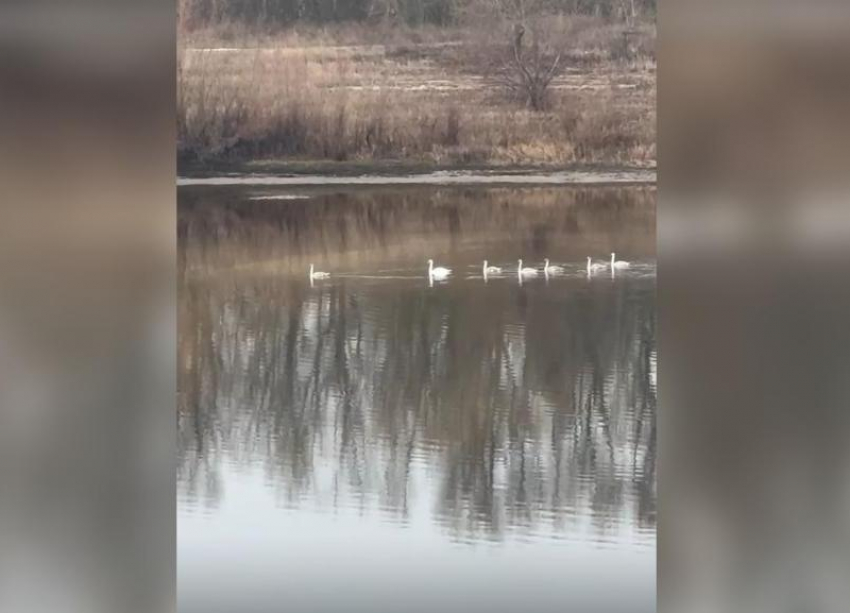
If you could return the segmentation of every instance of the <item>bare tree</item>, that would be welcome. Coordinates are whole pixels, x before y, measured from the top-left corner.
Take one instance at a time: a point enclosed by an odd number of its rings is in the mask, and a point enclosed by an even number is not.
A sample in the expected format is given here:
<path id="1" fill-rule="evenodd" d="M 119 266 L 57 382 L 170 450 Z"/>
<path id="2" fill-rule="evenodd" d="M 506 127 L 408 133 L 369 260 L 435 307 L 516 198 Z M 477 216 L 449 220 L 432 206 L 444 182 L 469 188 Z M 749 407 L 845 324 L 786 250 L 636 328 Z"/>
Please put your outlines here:
<path id="1" fill-rule="evenodd" d="M 541 44 L 539 32 L 532 32 L 530 45 L 524 46 L 523 42 L 526 31 L 526 25 L 519 23 L 514 26 L 513 39 L 509 52 L 498 72 L 498 81 L 507 88 L 524 99 L 529 108 L 536 111 L 544 110 L 548 104 L 548 89 L 553 79 L 560 73 L 562 52 L 559 50 L 547 48 L 547 45 Z"/>
<path id="2" fill-rule="evenodd" d="M 510 42 L 497 54 L 493 73 L 497 84 L 505 88 L 523 101 L 531 109 L 537 111 L 544 110 L 548 105 L 548 90 L 554 78 L 558 76 L 563 68 L 561 36 L 547 24 L 548 13 L 545 5 L 539 0 L 492 0 L 491 8 L 504 25 L 503 29 Z"/>

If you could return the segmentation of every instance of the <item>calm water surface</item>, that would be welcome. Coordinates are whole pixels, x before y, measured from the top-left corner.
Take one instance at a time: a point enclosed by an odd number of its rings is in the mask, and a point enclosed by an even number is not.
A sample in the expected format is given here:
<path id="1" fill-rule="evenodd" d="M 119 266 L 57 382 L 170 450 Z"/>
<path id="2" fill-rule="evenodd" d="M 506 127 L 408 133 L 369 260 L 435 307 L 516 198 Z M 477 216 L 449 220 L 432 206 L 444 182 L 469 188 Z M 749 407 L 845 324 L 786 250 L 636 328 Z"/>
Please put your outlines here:
<path id="1" fill-rule="evenodd" d="M 656 473 L 655 191 L 647 188 L 325 186 L 314 188 L 192 186 L 179 188 L 180 286 L 178 453 L 178 605 L 181 612 L 442 612 L 655 611 Z M 634 264 L 628 272 L 586 277 L 585 255 L 605 260 L 612 250 Z M 541 266 L 544 256 L 567 268 L 562 275 L 519 281 L 514 273 L 519 256 L 526 266 Z M 455 270 L 448 282 L 428 284 L 426 258 Z M 311 261 L 334 276 L 311 285 L 305 273 Z M 505 275 L 481 278 L 481 260 L 506 268 Z"/>

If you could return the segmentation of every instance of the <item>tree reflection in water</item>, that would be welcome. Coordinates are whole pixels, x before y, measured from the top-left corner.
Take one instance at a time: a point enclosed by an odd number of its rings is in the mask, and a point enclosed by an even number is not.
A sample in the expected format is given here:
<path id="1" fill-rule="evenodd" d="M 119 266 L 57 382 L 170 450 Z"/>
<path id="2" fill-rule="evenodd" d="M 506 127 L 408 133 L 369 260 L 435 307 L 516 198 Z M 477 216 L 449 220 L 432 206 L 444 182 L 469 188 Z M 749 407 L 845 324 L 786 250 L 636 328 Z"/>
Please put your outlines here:
<path id="1" fill-rule="evenodd" d="M 178 484 L 182 499 L 214 507 L 222 497 L 222 467 L 261 465 L 284 506 L 373 509 L 389 520 L 404 524 L 417 500 L 427 499 L 432 518 L 457 540 L 501 539 L 507 534 L 568 537 L 573 528 L 591 529 L 601 538 L 624 531 L 654 531 L 656 491 L 655 300 L 653 279 L 625 276 L 613 282 L 570 278 L 556 284 L 462 281 L 432 291 L 416 280 L 378 281 L 344 277 L 311 289 L 304 278 L 220 269 L 232 239 L 201 245 L 191 243 L 184 227 L 179 341 Z M 414 213 L 407 209 L 370 217 L 390 235 Z M 218 259 L 214 276 L 189 274 L 195 263 Z M 487 228 L 475 227 L 479 237 L 498 232 L 492 225 L 514 223 L 506 213 Z M 530 253 L 541 239 L 532 228 L 525 237 Z M 604 208 L 598 231 L 617 217 Z M 468 240 L 463 220 L 455 221 L 456 231 Z M 284 222 L 277 231 L 291 238 L 293 229 Z M 303 209 L 293 216 L 304 235 Z M 358 242 L 349 235 L 345 249 L 355 250 Z M 370 223 L 357 220 L 351 227 L 366 228 Z M 557 235 L 543 238 L 548 249 Z"/>

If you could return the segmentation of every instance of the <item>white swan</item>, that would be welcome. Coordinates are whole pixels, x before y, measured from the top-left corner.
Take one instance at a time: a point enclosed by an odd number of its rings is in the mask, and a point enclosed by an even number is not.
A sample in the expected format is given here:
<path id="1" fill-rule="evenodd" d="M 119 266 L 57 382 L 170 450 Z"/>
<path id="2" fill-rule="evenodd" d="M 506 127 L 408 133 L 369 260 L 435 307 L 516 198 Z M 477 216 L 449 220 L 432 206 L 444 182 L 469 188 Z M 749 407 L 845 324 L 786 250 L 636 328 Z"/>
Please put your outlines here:
<path id="1" fill-rule="evenodd" d="M 594 272 L 598 272 L 603 270 L 607 268 L 607 265 L 600 262 L 591 263 L 591 256 L 587 256 L 587 274 L 589 275 Z"/>
<path id="2" fill-rule="evenodd" d="M 442 280 L 446 278 L 451 275 L 452 270 L 444 267 L 433 267 L 433 259 L 428 260 L 429 267 L 428 269 L 429 279 L 434 280 Z"/>
<path id="3" fill-rule="evenodd" d="M 495 266 L 489 266 L 487 260 L 484 260 L 482 270 L 485 275 L 490 274 L 497 274 L 502 273 L 502 268 Z"/>
<path id="4" fill-rule="evenodd" d="M 518 262 L 517 273 L 519 277 L 526 277 L 524 276 L 532 277 L 538 275 L 538 271 L 534 268 L 526 267 L 524 269 L 522 259 L 519 259 Z"/>
<path id="5" fill-rule="evenodd" d="M 544 262 L 544 274 L 548 275 L 551 274 L 559 274 L 565 272 L 565 270 L 563 267 L 555 265 L 553 266 L 549 264 L 549 260 L 547 257 Z"/>
<path id="6" fill-rule="evenodd" d="M 611 252 L 611 264 L 612 271 L 615 269 L 626 269 L 630 267 L 630 263 L 627 261 L 615 261 L 615 253 Z"/>
<path id="7" fill-rule="evenodd" d="M 310 264 L 309 276 L 310 280 L 319 279 L 325 279 L 330 277 L 330 273 L 326 272 L 319 271 L 315 271 L 314 264 Z"/>

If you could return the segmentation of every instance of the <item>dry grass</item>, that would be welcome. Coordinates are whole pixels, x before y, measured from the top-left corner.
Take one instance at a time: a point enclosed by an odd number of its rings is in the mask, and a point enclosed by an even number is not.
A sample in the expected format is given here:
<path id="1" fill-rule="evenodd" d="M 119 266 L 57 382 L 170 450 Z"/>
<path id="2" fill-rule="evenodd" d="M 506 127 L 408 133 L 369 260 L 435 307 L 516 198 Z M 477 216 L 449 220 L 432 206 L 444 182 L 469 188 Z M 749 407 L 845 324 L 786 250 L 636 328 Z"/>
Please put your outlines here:
<path id="1" fill-rule="evenodd" d="M 508 97 L 479 70 L 470 49 L 477 46 L 476 35 L 462 30 L 405 31 L 396 29 L 378 44 L 379 37 L 352 26 L 341 30 L 289 31 L 278 36 L 250 34 L 228 38 L 207 31 L 182 40 L 178 60 L 178 133 L 181 162 L 239 161 L 277 159 L 304 160 L 410 160 L 446 166 L 480 164 L 547 164 L 595 163 L 653 165 L 655 161 L 655 65 L 652 49 L 654 29 L 646 29 L 628 54 L 622 45 L 622 29 L 586 20 L 571 24 L 568 70 L 552 84 L 550 109 L 545 113 L 530 112 Z"/>

